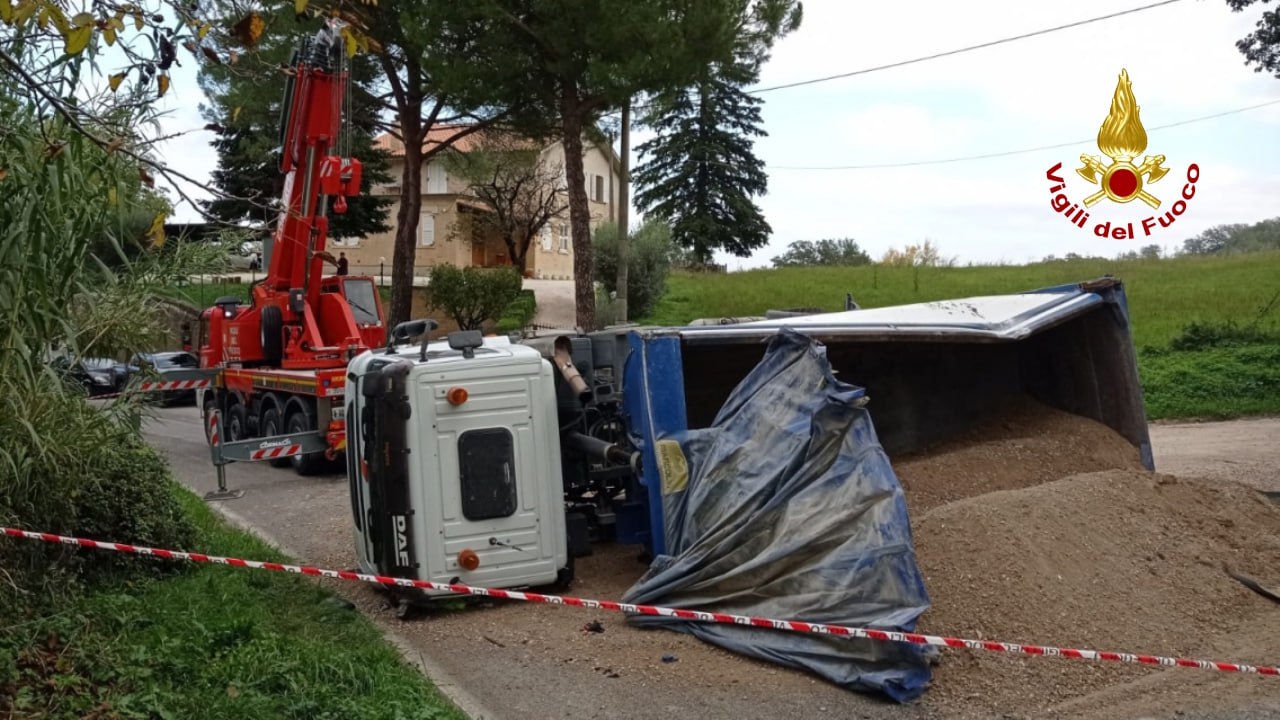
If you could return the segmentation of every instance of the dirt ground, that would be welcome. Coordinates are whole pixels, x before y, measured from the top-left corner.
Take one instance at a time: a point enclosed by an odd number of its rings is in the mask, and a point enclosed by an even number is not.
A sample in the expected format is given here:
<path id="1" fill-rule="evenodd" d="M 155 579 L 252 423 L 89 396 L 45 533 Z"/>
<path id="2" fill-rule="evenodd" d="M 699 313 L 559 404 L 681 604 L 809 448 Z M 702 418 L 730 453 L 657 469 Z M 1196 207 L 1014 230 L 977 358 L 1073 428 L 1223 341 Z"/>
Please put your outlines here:
<path id="1" fill-rule="evenodd" d="M 1235 481 L 1250 484 L 1264 491 L 1280 491 L 1280 420 L 1273 417 L 1225 422 L 1193 423 L 1162 422 L 1151 425 L 1151 432 L 1157 471 L 1183 476 Z"/>
<path id="2" fill-rule="evenodd" d="M 1280 512 L 1232 478 L 1277 490 L 1280 443 L 1252 443 L 1248 438 L 1280 438 L 1280 419 L 1245 421 L 1257 432 L 1239 432 L 1237 423 L 1151 427 L 1157 467 L 1168 473 L 1201 466 L 1190 438 L 1209 437 L 1200 447 L 1226 455 L 1251 472 L 1203 483 L 1137 471 L 1137 452 L 1097 423 L 1029 404 L 957 441 L 911 458 L 893 458 L 912 512 L 917 554 L 934 605 L 922 619 L 922 630 L 1002 640 L 1276 663 L 1270 651 L 1280 631 L 1280 608 L 1230 580 L 1220 568 L 1224 560 L 1273 587 L 1280 584 Z M 432 663 L 443 686 L 461 689 L 484 705 L 483 717 L 626 718 L 816 716 L 879 718 L 1064 717 L 1117 716 L 1280 717 L 1280 688 L 1272 678 L 1236 677 L 1201 670 L 1140 668 L 1048 658 L 1022 658 L 945 650 L 932 687 L 918 704 L 900 706 L 848 692 L 799 672 L 739 657 L 675 632 L 630 628 L 621 614 L 513 603 L 438 613 L 404 622 L 397 620 L 382 595 L 366 585 L 331 585 Z M 345 569 L 355 563 L 346 486 L 342 478 L 306 478 L 262 466 L 233 466 L 233 484 L 252 494 L 226 505 L 312 564 Z M 163 422 L 148 427 L 157 445 L 168 451 L 181 478 L 203 492 L 212 480 L 199 422 L 190 409 L 163 410 Z M 615 600 L 643 573 L 638 547 L 602 545 L 578 563 L 578 578 L 567 594 Z M 599 620 L 603 633 L 583 629 Z"/>

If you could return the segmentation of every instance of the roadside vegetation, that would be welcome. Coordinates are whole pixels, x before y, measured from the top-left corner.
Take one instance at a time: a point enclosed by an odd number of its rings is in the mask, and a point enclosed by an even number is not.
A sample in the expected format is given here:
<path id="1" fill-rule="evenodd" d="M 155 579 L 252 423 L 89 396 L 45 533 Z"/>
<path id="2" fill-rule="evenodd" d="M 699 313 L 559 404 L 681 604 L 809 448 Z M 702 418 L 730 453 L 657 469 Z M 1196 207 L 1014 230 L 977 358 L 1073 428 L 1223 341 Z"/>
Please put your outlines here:
<path id="1" fill-rule="evenodd" d="M 76 718 L 288 718 L 362 720 L 429 720 L 465 717 L 405 663 L 368 620 L 316 582 L 298 576 L 211 565 L 179 565 L 169 561 L 129 558 L 118 561 L 149 569 L 151 577 L 107 580 L 91 591 L 59 604 L 57 612 L 20 616 L 0 632 L 0 709 L 19 717 Z M 212 554 L 285 562 L 291 560 L 250 535 L 228 527 L 193 494 L 170 483 L 156 489 L 189 525 L 192 546 Z M 80 550 L 80 554 L 110 557 L 100 551 Z"/>
<path id="2" fill-rule="evenodd" d="M 810 307 L 841 311 L 848 292 L 862 309 L 959 297 L 1004 294 L 1113 275 L 1125 282 L 1149 416 L 1153 419 L 1178 417 L 1222 418 L 1261 413 L 1280 413 L 1280 264 L 1280 251 L 1269 250 L 1239 254 L 1182 255 L 1175 258 L 1110 260 L 1095 258 L 1046 261 L 1023 266 L 948 267 L 865 265 L 838 267 L 790 267 L 725 274 L 671 273 L 666 294 L 643 322 L 647 324 L 682 324 L 697 318 L 763 315 L 765 310 Z"/>
<path id="3" fill-rule="evenodd" d="M 146 407 L 128 396 L 91 404 L 79 382 L 65 369 L 86 358 L 111 358 L 153 348 L 163 333 L 164 306 L 156 300 L 172 295 L 178 279 L 222 270 L 226 242 L 190 243 L 164 235 L 172 199 L 155 187 L 150 143 L 140 133 L 155 118 L 144 97 L 133 93 L 90 93 L 78 83 L 83 59 L 67 62 L 57 32 L 73 28 L 56 3 L 47 3 L 49 31 L 28 12 L 0 35 L 3 68 L 40 68 L 41 84 L 27 86 L 0 72 L 0 348 L 0 525 L 150 546 L 260 556 L 268 549 L 216 523 L 202 503 L 177 488 L 162 457 L 143 442 L 140 429 Z M 420 718 L 457 716 L 366 622 L 329 606 L 328 592 L 297 577 L 272 578 L 229 568 L 204 568 L 0 537 L 0 717 L 29 718 Z M 66 54 L 88 53 L 81 41 L 95 31 L 77 16 Z M 78 98 L 73 108 L 61 98 Z"/>

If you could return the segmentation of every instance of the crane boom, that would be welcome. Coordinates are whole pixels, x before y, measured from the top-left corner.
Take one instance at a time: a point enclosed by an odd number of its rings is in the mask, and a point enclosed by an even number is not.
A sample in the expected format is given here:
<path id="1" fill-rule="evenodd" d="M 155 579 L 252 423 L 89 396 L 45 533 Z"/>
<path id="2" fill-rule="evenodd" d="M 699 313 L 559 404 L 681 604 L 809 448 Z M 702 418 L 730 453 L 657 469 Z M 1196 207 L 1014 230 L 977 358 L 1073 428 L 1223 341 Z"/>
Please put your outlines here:
<path id="1" fill-rule="evenodd" d="M 288 435 L 297 438 L 314 433 L 323 438 L 324 452 L 304 451 L 283 460 L 304 475 L 318 470 L 346 448 L 342 395 L 347 365 L 356 355 L 386 342 L 386 327 L 380 298 L 372 276 L 324 275 L 330 211 L 344 213 L 347 198 L 359 194 L 362 164 L 345 153 L 346 127 L 351 121 L 343 22 L 331 18 L 314 36 L 303 41 L 290 62 L 281 113 L 280 169 L 284 176 L 281 209 L 273 235 L 266 242 L 267 275 L 252 286 L 247 307 L 236 297 L 223 297 L 201 315 L 200 367 L 221 369 L 222 386 L 200 397 L 207 423 L 217 408 L 228 442 Z"/>

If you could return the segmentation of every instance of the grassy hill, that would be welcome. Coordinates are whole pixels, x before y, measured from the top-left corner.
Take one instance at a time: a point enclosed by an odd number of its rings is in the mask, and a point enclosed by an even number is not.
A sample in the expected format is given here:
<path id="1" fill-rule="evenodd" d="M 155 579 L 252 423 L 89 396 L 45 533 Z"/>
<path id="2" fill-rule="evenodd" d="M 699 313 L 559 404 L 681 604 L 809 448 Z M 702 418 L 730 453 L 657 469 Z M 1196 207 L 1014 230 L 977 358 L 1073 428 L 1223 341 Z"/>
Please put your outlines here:
<path id="1" fill-rule="evenodd" d="M 672 274 L 666 294 L 646 323 L 682 324 L 699 317 L 761 315 L 768 309 L 816 307 L 840 311 L 848 291 L 862 308 L 867 308 L 969 296 L 1006 294 L 1099 277 L 1110 272 L 1125 283 L 1150 417 L 1230 417 L 1244 414 L 1280 413 L 1280 271 L 1280 251 L 1234 255 L 1127 261 L 1095 260 L 1058 261 L 1022 266 L 989 266 L 921 269 L 882 266 L 791 268 L 713 275 Z"/>

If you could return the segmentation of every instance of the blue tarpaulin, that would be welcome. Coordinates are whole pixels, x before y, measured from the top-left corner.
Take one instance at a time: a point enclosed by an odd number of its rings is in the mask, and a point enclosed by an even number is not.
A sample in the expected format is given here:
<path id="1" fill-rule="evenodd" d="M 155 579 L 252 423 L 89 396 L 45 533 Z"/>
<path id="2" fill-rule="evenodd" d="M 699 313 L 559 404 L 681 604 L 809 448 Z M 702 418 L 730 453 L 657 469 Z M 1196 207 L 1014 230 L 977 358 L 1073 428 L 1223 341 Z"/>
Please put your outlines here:
<path id="1" fill-rule="evenodd" d="M 640 437 L 650 463 L 645 482 L 660 489 L 663 542 L 648 572 L 624 595 L 625 602 L 913 632 L 917 619 L 929 606 L 929 598 L 916 563 L 904 494 L 872 426 L 863 389 L 836 379 L 821 344 L 787 328 L 772 337 L 762 362 L 736 386 L 710 427 Z M 633 626 L 669 628 L 748 656 L 808 670 L 850 690 L 881 693 L 900 703 L 919 698 L 931 678 L 932 648 L 644 615 L 629 616 Z"/>

